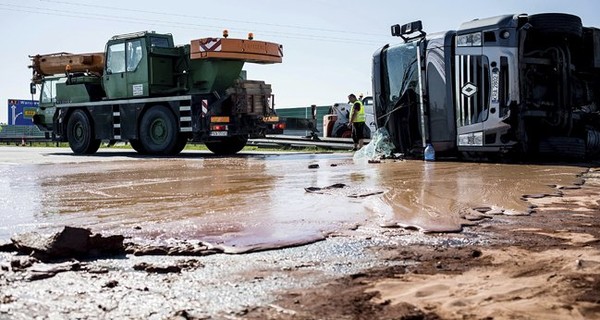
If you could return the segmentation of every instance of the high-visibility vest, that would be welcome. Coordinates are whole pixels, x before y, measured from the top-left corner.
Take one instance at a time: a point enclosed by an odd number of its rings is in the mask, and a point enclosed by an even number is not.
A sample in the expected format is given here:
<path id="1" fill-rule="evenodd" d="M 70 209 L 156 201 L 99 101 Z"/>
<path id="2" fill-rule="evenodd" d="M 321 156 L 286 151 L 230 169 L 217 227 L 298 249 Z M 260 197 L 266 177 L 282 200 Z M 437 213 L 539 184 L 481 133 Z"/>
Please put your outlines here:
<path id="1" fill-rule="evenodd" d="M 350 111 L 349 120 L 350 121 L 354 122 L 364 122 L 366 121 L 365 114 L 364 106 L 362 102 L 363 101 L 357 100 L 352 104 Z M 360 104 L 360 108 L 356 117 L 353 121 L 352 120 L 353 113 L 355 112 L 354 107 L 354 106 L 357 102 L 358 103 Z"/>

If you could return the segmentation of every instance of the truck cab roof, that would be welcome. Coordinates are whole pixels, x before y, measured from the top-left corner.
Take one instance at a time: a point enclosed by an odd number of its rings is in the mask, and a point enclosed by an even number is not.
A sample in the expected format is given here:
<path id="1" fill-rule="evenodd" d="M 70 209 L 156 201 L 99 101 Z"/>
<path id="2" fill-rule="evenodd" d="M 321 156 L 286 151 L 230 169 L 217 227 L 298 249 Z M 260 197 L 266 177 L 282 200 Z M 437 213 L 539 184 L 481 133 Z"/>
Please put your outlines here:
<path id="1" fill-rule="evenodd" d="M 109 41 L 109 43 L 117 42 L 121 42 L 127 40 L 143 38 L 149 39 L 148 44 L 153 47 L 172 48 L 174 47 L 174 43 L 173 38 L 171 34 L 163 34 L 157 33 L 153 31 L 140 31 L 142 32 L 137 32 L 118 35 L 113 36 Z"/>

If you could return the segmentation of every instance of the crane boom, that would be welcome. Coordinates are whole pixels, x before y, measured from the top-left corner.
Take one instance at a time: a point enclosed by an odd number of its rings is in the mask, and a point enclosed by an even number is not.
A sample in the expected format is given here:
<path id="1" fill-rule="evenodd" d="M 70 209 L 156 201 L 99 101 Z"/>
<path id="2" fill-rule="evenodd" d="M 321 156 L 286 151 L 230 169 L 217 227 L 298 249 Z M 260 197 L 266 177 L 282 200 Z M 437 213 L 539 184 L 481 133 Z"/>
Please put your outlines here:
<path id="1" fill-rule="evenodd" d="M 32 80 L 37 83 L 41 81 L 44 76 L 66 73 L 66 71 L 73 72 L 87 72 L 99 74 L 103 72 L 105 56 L 104 53 L 96 53 L 74 54 L 62 52 L 63 53 L 58 53 L 30 56 L 31 64 L 29 67 L 33 69 L 33 76 Z"/>

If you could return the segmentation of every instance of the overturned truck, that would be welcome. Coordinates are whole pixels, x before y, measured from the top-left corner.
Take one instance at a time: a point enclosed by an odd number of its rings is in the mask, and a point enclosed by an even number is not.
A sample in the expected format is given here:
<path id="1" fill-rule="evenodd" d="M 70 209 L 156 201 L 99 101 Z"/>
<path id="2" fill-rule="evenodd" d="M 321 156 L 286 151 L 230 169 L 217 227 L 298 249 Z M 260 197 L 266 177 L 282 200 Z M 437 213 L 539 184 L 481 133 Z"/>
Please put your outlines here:
<path id="1" fill-rule="evenodd" d="M 580 17 L 558 13 L 532 14 L 508 15 L 470 21 L 462 24 L 458 30 L 429 34 L 423 31 L 421 21 L 391 26 L 392 35 L 403 38 L 402 44 L 384 46 L 375 53 L 373 59 L 373 86 L 377 124 L 388 129 L 398 151 L 410 156 L 421 157 L 426 146 L 431 143 L 438 155 L 456 156 L 466 158 L 524 157 L 528 158 L 552 156 L 580 159 L 597 157 L 600 153 L 600 29 L 583 26 Z"/>

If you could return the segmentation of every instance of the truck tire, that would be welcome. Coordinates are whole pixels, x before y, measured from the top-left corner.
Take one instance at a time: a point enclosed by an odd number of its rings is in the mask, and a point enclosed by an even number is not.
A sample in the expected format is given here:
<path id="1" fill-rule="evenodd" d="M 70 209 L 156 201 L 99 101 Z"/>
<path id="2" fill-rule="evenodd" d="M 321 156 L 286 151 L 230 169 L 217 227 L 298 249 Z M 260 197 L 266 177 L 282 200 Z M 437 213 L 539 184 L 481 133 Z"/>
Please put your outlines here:
<path id="1" fill-rule="evenodd" d="M 559 13 L 544 13 L 542 14 L 537 14 L 529 16 L 529 22 L 533 27 L 536 30 L 543 33 L 563 33 L 577 37 L 581 37 L 583 33 L 583 28 L 581 19 L 577 16 Z"/>
<path id="2" fill-rule="evenodd" d="M 174 114 L 167 107 L 158 105 L 157 106 L 153 106 L 144 113 L 141 119 L 139 129 L 141 146 L 147 154 L 156 155 L 169 155 L 177 146 L 177 140 L 178 136 L 177 127 L 177 123 Z"/>
<path id="3" fill-rule="evenodd" d="M 77 109 L 70 116 L 67 125 L 67 137 L 70 148 L 76 154 L 93 154 L 98 150 L 101 143 L 101 139 L 95 139 L 94 131 L 89 116 L 83 110 Z"/>
<path id="4" fill-rule="evenodd" d="M 240 151 L 244 148 L 248 140 L 247 136 L 240 135 L 236 136 L 226 137 L 218 141 L 208 141 L 204 143 L 210 151 L 218 155 L 230 155 L 235 154 Z"/>
<path id="5" fill-rule="evenodd" d="M 133 140 L 129 140 L 129 142 L 131 146 L 138 154 L 143 154 L 141 155 L 147 154 L 140 141 L 141 140 L 135 139 L 131 139 Z"/>
<path id="6" fill-rule="evenodd" d="M 176 145 L 174 149 L 172 151 L 171 149 L 170 155 L 178 155 L 185 147 L 188 141 L 187 137 L 180 134 L 180 136 L 178 137 Z"/>
<path id="7" fill-rule="evenodd" d="M 576 159 L 580 160 L 585 158 L 586 152 L 586 145 L 584 139 L 569 137 L 549 137 L 540 141 L 539 146 L 539 153 L 550 158 L 571 159 Z"/>

